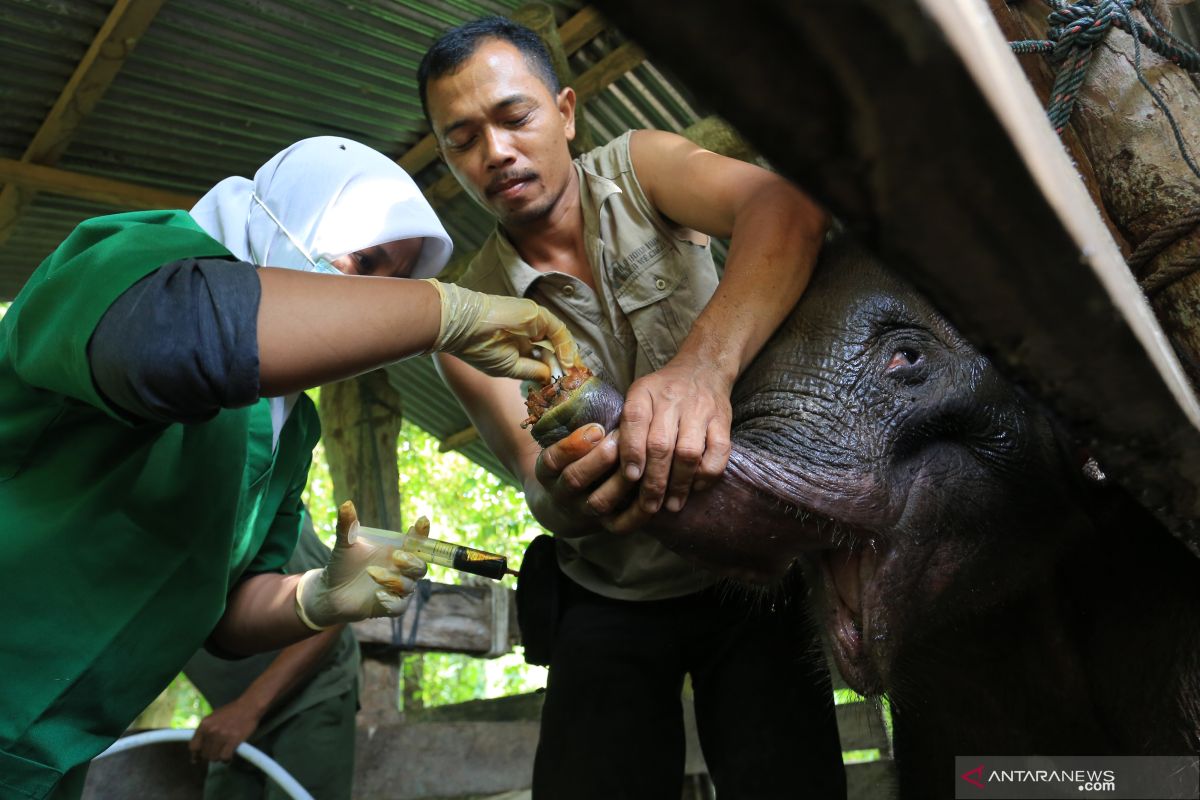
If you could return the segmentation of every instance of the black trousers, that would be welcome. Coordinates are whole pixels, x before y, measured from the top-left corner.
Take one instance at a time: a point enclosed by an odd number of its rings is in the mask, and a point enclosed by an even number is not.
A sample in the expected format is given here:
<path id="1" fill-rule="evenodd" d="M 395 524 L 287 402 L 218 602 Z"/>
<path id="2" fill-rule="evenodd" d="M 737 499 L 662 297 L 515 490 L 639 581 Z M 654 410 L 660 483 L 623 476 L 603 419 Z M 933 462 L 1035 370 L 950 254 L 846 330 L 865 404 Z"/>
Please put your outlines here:
<path id="1" fill-rule="evenodd" d="M 534 800 L 640 799 L 677 800 L 682 792 L 685 748 L 681 693 L 685 674 L 691 674 L 700 743 L 720 800 L 800 798 L 818 800 L 845 799 L 846 789 L 829 676 L 817 643 L 815 626 L 803 607 L 803 585 L 794 586 L 775 600 L 748 596 L 740 590 L 715 588 L 682 598 L 641 603 L 603 598 L 563 577 L 557 630 L 554 640 L 533 781 Z"/>

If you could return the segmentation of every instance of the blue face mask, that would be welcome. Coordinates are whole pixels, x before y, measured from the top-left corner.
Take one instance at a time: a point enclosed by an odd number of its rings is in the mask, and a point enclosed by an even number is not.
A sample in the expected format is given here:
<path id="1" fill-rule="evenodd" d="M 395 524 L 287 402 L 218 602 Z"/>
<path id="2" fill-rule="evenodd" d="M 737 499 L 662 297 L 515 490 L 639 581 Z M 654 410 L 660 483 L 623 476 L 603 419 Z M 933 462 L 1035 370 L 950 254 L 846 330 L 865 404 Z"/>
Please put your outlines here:
<path id="1" fill-rule="evenodd" d="M 314 260 L 306 255 L 309 261 L 309 269 L 304 270 L 317 273 L 321 273 L 339 275 L 345 274 L 340 270 L 330 261 L 322 256 Z"/>
<path id="2" fill-rule="evenodd" d="M 256 193 L 252 193 L 252 199 L 259 205 L 272 221 L 288 239 L 296 250 L 306 259 L 307 265 L 300 268 L 304 271 L 327 274 L 344 275 L 331 261 L 324 257 L 315 257 L 308 252 L 274 214 L 266 204 L 260 199 Z"/>

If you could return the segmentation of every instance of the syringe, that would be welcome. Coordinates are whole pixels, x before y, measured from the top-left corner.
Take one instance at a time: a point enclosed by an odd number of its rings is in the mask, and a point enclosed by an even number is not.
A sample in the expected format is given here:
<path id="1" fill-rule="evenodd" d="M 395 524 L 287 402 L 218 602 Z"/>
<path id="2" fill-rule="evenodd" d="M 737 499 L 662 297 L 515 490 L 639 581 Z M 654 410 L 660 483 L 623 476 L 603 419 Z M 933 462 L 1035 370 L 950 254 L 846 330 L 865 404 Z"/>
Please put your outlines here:
<path id="1" fill-rule="evenodd" d="M 409 533 L 401 533 L 389 530 L 371 528 L 359 525 L 358 536 L 375 545 L 400 549 L 418 556 L 427 562 L 500 581 L 507 574 L 517 574 L 507 568 L 507 559 L 503 556 L 464 546 Z M 415 526 L 428 532 L 429 526 L 428 519 L 421 517 Z"/>

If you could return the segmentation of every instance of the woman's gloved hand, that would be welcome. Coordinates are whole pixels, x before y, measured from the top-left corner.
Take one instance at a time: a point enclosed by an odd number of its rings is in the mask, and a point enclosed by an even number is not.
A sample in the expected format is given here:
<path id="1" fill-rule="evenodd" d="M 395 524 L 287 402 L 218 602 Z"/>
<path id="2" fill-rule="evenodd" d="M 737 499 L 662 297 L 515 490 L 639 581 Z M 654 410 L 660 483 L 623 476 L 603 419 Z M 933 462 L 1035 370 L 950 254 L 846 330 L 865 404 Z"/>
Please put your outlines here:
<path id="1" fill-rule="evenodd" d="M 427 571 L 427 564 L 418 557 L 402 550 L 376 546 L 364 541 L 356 541 L 358 523 L 354 504 L 348 501 L 339 507 L 335 544 L 328 564 L 323 568 L 310 570 L 302 576 L 296 590 L 296 614 L 310 629 L 321 630 L 336 624 L 353 622 L 373 617 L 400 616 L 405 610 L 416 583 Z M 428 536 L 428 522 L 421 528 L 416 526 L 408 532 Z"/>
<path id="2" fill-rule="evenodd" d="M 547 364 L 532 357 L 536 344 L 547 342 L 564 371 L 578 363 L 577 346 L 565 326 L 556 316 L 529 299 L 504 297 L 477 292 L 433 279 L 425 279 L 438 290 L 441 300 L 441 323 L 438 337 L 432 350 L 451 353 L 488 374 L 549 383 L 552 372 Z"/>

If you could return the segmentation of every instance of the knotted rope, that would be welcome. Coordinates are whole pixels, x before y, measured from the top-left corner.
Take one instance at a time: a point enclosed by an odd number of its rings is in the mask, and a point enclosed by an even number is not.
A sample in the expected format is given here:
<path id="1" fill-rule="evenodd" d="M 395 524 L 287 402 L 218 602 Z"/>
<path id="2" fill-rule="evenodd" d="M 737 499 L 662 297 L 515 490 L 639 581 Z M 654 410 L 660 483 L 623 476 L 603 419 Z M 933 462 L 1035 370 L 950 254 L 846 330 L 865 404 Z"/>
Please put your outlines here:
<path id="1" fill-rule="evenodd" d="M 1083 0 L 1070 4 L 1060 0 L 1046 0 L 1051 9 L 1047 39 L 1010 42 L 1013 51 L 1018 54 L 1045 53 L 1058 68 L 1047 111 L 1053 125 L 1060 134 L 1069 120 L 1096 47 L 1115 25 L 1133 36 L 1135 44 L 1135 70 L 1139 79 L 1168 117 L 1181 142 L 1174 120 L 1159 97 L 1145 80 L 1141 71 L 1139 42 L 1188 71 L 1200 71 L 1200 53 L 1172 35 L 1152 13 L 1142 5 L 1142 0 Z M 1138 24 L 1131 13 L 1136 7 L 1154 30 Z M 1192 169 L 1200 176 L 1189 156 L 1185 155 Z"/>
<path id="2" fill-rule="evenodd" d="M 1162 251 L 1200 226 L 1200 209 L 1185 215 L 1156 231 L 1140 243 L 1128 259 L 1128 263 L 1146 294 L 1152 297 L 1178 281 L 1200 269 L 1200 253 L 1175 257 L 1152 272 L 1147 272 L 1147 268 Z"/>

